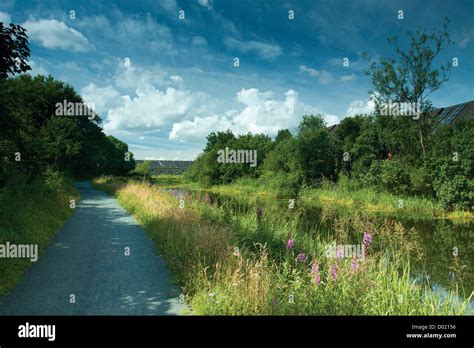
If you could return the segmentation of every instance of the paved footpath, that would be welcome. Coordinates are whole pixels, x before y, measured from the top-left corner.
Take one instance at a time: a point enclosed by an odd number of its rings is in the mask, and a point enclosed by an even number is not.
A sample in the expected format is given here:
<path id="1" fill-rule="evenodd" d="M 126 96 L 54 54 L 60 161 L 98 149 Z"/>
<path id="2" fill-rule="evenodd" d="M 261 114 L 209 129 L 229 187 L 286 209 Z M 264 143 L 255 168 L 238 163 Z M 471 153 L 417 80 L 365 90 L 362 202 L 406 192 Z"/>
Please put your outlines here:
<path id="1" fill-rule="evenodd" d="M 39 260 L 29 268 L 16 288 L 0 298 L 0 315 L 179 315 L 185 307 L 179 303 L 180 288 L 171 284 L 170 273 L 163 258 L 157 255 L 153 243 L 131 215 L 123 209 L 115 198 L 101 191 L 94 189 L 86 181 L 76 184 L 81 194 L 81 200 L 76 206 L 76 210 L 63 227 L 56 235 Z M 72 293 L 75 297 L 75 303 L 70 303 Z M 128 246 L 131 255 L 126 256 L 125 252 Z"/>

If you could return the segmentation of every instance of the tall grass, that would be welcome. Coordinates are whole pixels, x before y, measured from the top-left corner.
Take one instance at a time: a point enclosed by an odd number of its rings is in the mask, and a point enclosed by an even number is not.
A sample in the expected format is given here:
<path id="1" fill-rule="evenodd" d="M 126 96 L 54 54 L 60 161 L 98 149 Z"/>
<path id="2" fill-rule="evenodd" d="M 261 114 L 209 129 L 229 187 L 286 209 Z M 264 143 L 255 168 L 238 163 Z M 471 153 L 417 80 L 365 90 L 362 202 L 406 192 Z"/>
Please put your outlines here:
<path id="1" fill-rule="evenodd" d="M 0 245 L 9 242 L 13 244 L 37 244 L 40 256 L 51 239 L 72 213 L 70 206 L 70 199 L 79 199 L 79 193 L 72 188 L 72 184 L 66 181 L 57 173 L 49 173 L 44 180 L 37 179 L 36 181 L 29 183 L 19 174 L 4 187 L 0 189 Z M 32 265 L 30 259 L 12 258 L 0 258 L 0 294 L 4 293 L 13 288 L 18 283 L 26 269 Z"/>
<path id="2" fill-rule="evenodd" d="M 230 196 L 235 200 L 242 199 L 246 201 L 250 199 L 255 201 L 264 199 L 281 200 L 299 197 L 300 203 L 308 207 L 329 207 L 340 210 L 355 212 L 362 212 L 372 215 L 416 217 L 418 219 L 449 219 L 455 222 L 472 221 L 474 214 L 468 211 L 461 211 L 457 210 L 450 212 L 445 211 L 440 203 L 428 198 L 411 196 L 401 196 L 379 191 L 371 187 L 360 187 L 353 184 L 351 180 L 340 180 L 337 184 L 330 181 L 323 181 L 318 188 L 302 188 L 298 197 L 281 197 L 280 193 L 274 186 L 260 179 L 242 178 L 231 184 L 212 186 L 207 191 L 222 195 Z M 195 184 L 181 183 L 177 186 L 194 190 L 198 189 Z"/>
<path id="3" fill-rule="evenodd" d="M 336 236 L 319 231 L 308 233 L 297 229 L 296 219 L 278 218 L 279 208 L 265 209 L 259 217 L 254 210 L 236 212 L 231 206 L 209 204 L 202 194 L 194 195 L 193 199 L 187 199 L 184 209 L 180 209 L 178 199 L 156 185 L 138 182 L 119 182 L 110 176 L 94 180 L 95 186 L 115 193 L 121 204 L 132 213 L 145 228 L 161 253 L 168 261 L 176 280 L 182 287 L 194 314 L 213 315 L 439 315 L 465 313 L 470 299 L 461 301 L 454 290 L 441 297 L 431 291 L 428 284 L 417 282 L 410 277 L 410 257 L 421 257 L 419 249 L 410 237 L 411 231 L 406 231 L 401 224 L 375 222 L 365 216 L 355 215 L 348 219 L 342 219 L 336 222 Z M 333 259 L 325 256 L 325 246 L 332 243 L 361 243 L 364 231 L 374 237 L 362 259 Z M 293 248 L 287 248 L 288 237 L 295 241 Z M 255 199 L 258 195 L 249 195 L 249 200 Z"/>

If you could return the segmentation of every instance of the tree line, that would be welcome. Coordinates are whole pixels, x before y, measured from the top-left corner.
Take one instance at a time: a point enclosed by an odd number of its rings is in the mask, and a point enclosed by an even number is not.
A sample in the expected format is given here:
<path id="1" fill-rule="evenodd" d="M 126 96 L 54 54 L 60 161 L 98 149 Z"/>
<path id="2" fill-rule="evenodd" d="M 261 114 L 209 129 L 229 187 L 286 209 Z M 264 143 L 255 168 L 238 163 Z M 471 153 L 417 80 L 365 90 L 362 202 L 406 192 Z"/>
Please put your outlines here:
<path id="1" fill-rule="evenodd" d="M 442 86 L 448 79 L 452 65 L 448 62 L 435 68 L 434 60 L 447 45 L 452 44 L 448 31 L 449 20 L 446 18 L 441 30 L 429 33 L 420 28 L 416 33 L 408 33 L 409 43 L 404 51 L 398 44 L 396 38 L 387 39 L 395 48 L 395 55 L 391 58 L 380 58 L 376 61 L 364 53 L 369 63 L 366 72 L 371 81 L 372 89 L 369 93 L 375 105 L 375 111 L 371 114 L 344 118 L 332 131 L 320 115 L 305 115 L 294 133 L 286 129 L 279 131 L 275 139 L 263 134 L 234 135 L 230 130 L 209 134 L 203 152 L 188 170 L 186 176 L 190 179 L 208 185 L 230 183 L 242 177 L 260 178 L 270 186 L 274 186 L 284 195 L 296 195 L 302 186 L 318 186 L 324 181 L 337 182 L 343 180 L 353 188 L 372 187 L 378 190 L 404 196 L 423 196 L 439 200 L 446 209 L 474 209 L 474 117 L 468 117 L 450 124 L 443 124 L 434 112 L 428 96 Z M 226 148 L 258 150 L 258 166 L 254 169 L 246 164 L 222 164 L 217 161 L 217 151 Z M 390 104 L 405 104 L 416 105 L 420 114 L 409 116 L 394 116 L 382 111 Z"/>
<path id="2" fill-rule="evenodd" d="M 12 24 L 8 27 L 0 23 L 0 163 L 0 188 L 21 177 L 27 183 L 43 177 L 46 182 L 52 177 L 63 175 L 73 178 L 87 178 L 103 174 L 126 175 L 135 165 L 132 154 L 128 152 L 128 145 L 114 137 L 103 133 L 100 116 L 89 117 L 70 112 L 58 117 L 57 106 L 65 101 L 72 103 L 84 104 L 83 100 L 71 86 L 50 76 L 31 76 L 25 73 L 31 70 L 28 60 L 30 54 L 26 30 L 20 26 Z"/>

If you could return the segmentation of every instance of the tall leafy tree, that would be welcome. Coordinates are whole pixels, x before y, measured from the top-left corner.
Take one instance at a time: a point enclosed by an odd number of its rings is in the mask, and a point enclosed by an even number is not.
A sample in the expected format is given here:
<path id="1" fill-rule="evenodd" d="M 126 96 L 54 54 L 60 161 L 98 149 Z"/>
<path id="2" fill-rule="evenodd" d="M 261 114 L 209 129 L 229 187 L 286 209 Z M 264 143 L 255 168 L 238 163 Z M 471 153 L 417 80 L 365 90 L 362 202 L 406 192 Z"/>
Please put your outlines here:
<path id="1" fill-rule="evenodd" d="M 438 123 L 436 119 L 430 115 L 431 104 L 428 98 L 433 92 L 437 90 L 449 79 L 449 75 L 452 64 L 448 62 L 435 67 L 435 60 L 444 49 L 447 44 L 453 43 L 448 32 L 449 19 L 445 18 L 442 29 L 429 32 L 423 28 L 419 28 L 416 33 L 408 32 L 409 48 L 403 50 L 396 37 L 390 37 L 386 40 L 391 44 L 395 46 L 396 58 L 387 58 L 383 57 L 376 61 L 369 57 L 367 53 L 363 54 L 368 58 L 370 65 L 366 73 L 371 77 L 372 88 L 371 95 L 379 109 L 381 105 L 389 103 L 414 103 L 420 105 L 421 113 L 420 117 L 416 120 L 418 137 L 422 153 L 426 155 L 427 140 L 432 134 Z M 398 122 L 386 118 L 385 120 L 391 124 L 395 122 L 400 124 L 404 129 L 408 129 L 408 133 L 400 132 L 400 135 L 414 133 L 408 118 Z"/>
<path id="2" fill-rule="evenodd" d="M 27 61 L 30 55 L 30 52 L 28 44 L 28 38 L 26 33 L 26 29 L 18 25 L 12 24 L 8 27 L 2 22 L 0 22 L 0 80 L 5 79 L 9 76 L 19 73 L 23 73 L 31 69 Z"/>

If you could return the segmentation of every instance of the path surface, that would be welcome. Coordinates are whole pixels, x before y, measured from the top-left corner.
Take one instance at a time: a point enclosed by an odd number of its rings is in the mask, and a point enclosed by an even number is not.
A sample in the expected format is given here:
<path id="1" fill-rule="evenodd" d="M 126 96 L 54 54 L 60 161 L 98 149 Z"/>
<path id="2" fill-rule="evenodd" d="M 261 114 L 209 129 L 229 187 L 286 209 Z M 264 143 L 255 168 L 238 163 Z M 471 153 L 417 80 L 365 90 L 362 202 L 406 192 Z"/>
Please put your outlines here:
<path id="1" fill-rule="evenodd" d="M 131 215 L 122 209 L 115 198 L 92 188 L 88 182 L 75 184 L 81 193 L 81 200 L 76 206 L 76 211 L 57 234 L 38 261 L 28 269 L 18 286 L 8 294 L 0 298 L 0 315 L 180 315 L 184 307 L 178 300 L 180 292 L 178 287 L 171 285 L 170 274 L 163 259 L 156 254 L 153 243 Z M 125 247 L 130 247 L 130 256 L 125 256 Z M 75 294 L 75 304 L 70 303 L 71 294 Z"/>

